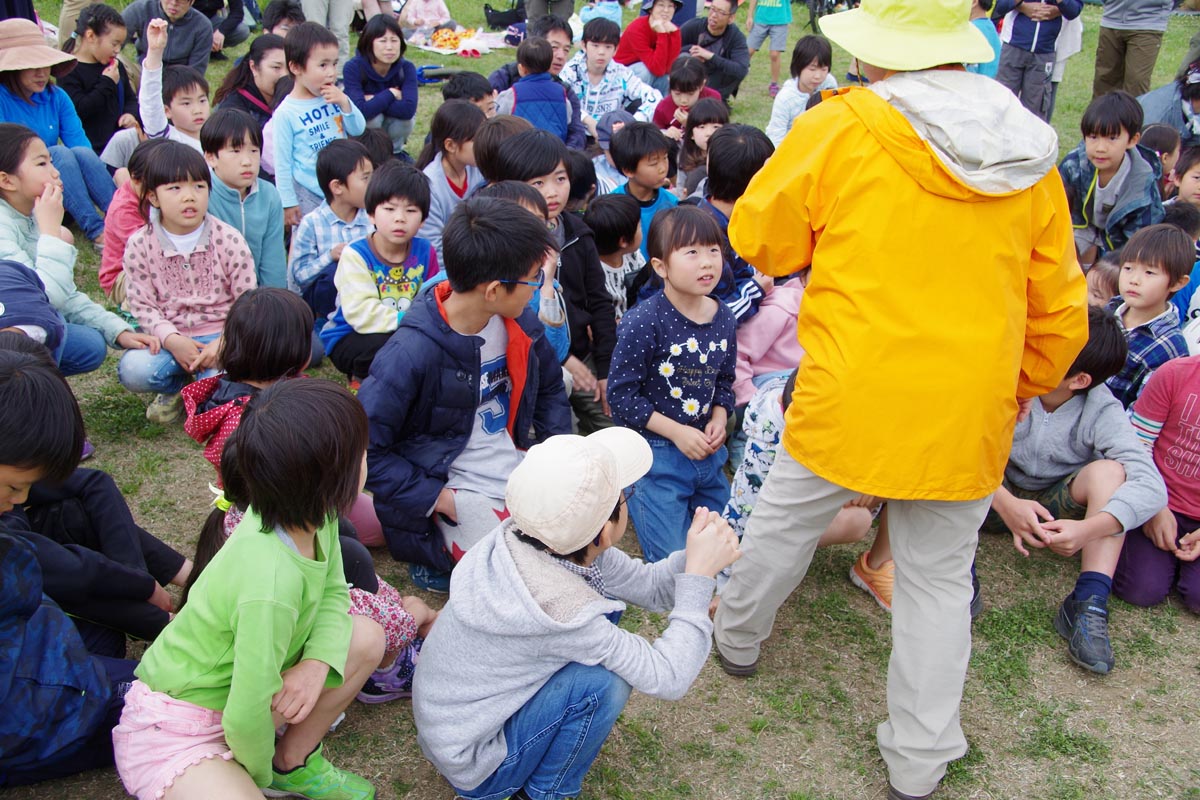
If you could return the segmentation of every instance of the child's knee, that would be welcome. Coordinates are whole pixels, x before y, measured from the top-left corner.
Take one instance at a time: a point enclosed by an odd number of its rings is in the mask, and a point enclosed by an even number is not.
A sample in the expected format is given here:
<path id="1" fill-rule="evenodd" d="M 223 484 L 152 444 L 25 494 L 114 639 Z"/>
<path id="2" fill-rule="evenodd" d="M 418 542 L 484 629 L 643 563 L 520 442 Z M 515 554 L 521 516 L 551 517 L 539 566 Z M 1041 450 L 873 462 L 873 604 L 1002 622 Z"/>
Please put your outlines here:
<path id="1" fill-rule="evenodd" d="M 382 627 L 375 621 L 366 617 L 358 616 L 351 616 L 353 626 L 349 650 L 347 658 L 346 673 L 357 671 L 361 666 L 368 666 L 372 669 L 377 666 L 383 656 L 385 647 L 385 634 Z"/>
<path id="2" fill-rule="evenodd" d="M 1081 470 L 1072 485 L 1072 493 L 1077 500 L 1106 502 L 1111 496 L 1126 480 L 1125 468 L 1117 461 L 1105 459 L 1091 462 Z"/>

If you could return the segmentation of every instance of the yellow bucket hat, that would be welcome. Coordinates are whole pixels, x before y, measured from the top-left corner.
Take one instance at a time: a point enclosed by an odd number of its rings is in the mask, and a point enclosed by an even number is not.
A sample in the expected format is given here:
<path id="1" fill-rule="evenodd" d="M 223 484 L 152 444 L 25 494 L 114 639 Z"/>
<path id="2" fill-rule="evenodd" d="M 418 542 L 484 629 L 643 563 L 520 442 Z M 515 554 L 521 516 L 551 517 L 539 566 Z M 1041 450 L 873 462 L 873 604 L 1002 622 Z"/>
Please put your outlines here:
<path id="1" fill-rule="evenodd" d="M 821 18 L 820 26 L 823 34 L 861 61 L 884 69 L 906 71 L 926 69 L 945 64 L 991 62 L 996 55 L 982 33 L 969 21 L 971 0 L 863 0 L 859 8 Z"/>

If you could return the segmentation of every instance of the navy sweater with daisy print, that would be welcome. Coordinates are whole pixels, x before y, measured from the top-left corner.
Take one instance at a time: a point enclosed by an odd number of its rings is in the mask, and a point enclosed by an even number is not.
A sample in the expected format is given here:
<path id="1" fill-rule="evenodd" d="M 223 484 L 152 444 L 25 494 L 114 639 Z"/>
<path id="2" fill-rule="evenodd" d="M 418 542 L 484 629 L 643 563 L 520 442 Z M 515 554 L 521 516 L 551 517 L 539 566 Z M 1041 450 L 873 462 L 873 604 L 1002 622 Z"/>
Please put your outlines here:
<path id="1" fill-rule="evenodd" d="M 661 291 L 636 305 L 621 318 L 608 379 L 608 397 L 614 423 L 648 434 L 646 427 L 652 413 L 656 411 L 675 421 L 700 429 L 709 423 L 713 406 L 723 406 L 729 415 L 733 414 L 736 352 L 736 320 L 731 311 L 721 302 L 712 321 L 706 324 L 695 323 L 679 312 Z"/>

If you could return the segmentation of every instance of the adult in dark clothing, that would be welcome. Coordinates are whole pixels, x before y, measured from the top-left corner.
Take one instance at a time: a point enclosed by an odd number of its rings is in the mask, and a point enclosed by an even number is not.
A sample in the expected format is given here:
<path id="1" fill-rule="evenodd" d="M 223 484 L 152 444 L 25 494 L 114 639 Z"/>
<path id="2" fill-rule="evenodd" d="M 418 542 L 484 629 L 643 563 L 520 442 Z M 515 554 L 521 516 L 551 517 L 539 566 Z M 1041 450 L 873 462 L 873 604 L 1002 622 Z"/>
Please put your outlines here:
<path id="1" fill-rule="evenodd" d="M 213 38 L 213 25 L 204 14 L 192 7 L 192 0 L 136 0 L 122 12 L 128 32 L 128 39 L 135 43 L 138 66 L 145 59 L 147 50 L 146 32 L 149 21 L 153 19 L 165 19 L 168 23 L 168 43 L 163 55 L 163 66 L 176 65 L 190 66 L 202 74 L 206 72 L 212 48 Z M 131 76 L 136 71 L 131 69 Z"/>
<path id="2" fill-rule="evenodd" d="M 698 58 L 704 62 L 707 73 L 707 87 L 720 93 L 723 100 L 728 102 L 730 96 L 735 95 L 750 66 L 750 55 L 745 36 L 733 20 L 738 7 L 738 0 L 711 0 L 708 17 L 691 19 L 681 26 L 681 57 L 690 56 Z"/>
<path id="3" fill-rule="evenodd" d="M 215 58 L 222 61 L 225 57 L 222 51 L 226 48 L 233 47 L 247 40 L 250 34 L 249 27 L 244 19 L 245 11 L 242 0 L 195 0 L 194 8 L 208 18 L 213 28 L 211 48 Z"/>

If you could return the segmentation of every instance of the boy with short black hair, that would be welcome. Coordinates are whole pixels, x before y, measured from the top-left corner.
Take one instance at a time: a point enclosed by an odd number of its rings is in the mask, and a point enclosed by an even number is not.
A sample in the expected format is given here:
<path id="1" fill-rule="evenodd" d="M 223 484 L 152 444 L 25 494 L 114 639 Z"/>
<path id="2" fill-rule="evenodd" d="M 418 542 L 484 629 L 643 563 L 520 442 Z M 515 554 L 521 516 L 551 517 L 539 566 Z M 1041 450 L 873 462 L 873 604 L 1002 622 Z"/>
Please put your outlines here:
<path id="1" fill-rule="evenodd" d="M 1063 557 L 1081 553 L 1081 571 L 1073 591 L 1062 603 L 1055 617 L 1055 628 L 1067 641 L 1071 660 L 1090 671 L 1105 674 L 1113 668 L 1113 657 L 1108 635 L 1107 602 L 1126 531 L 1141 526 L 1167 504 L 1166 487 L 1126 415 L 1103 382 L 1117 373 L 1125 363 L 1126 347 L 1121 327 L 1109 311 L 1091 306 L 1088 312 L 1090 338 L 1056 389 L 1033 400 L 1030 415 L 1017 424 L 1003 484 L 996 492 L 983 531 L 1010 530 L 1016 550 L 1027 556 L 1026 545 L 1048 549 Z"/>
<path id="2" fill-rule="evenodd" d="M 305 17 L 301 4 L 295 0 L 272 0 L 262 11 L 262 26 L 264 33 L 274 34 L 285 38 L 289 31 L 305 21 Z"/>
<path id="3" fill-rule="evenodd" d="M 395 161 L 387 163 L 372 175 L 364 197 L 365 209 L 376 229 L 366 237 L 353 242 L 341 252 L 334 275 L 337 291 L 336 308 L 320 332 L 321 341 L 333 364 L 348 377 L 352 391 L 368 376 L 374 357 L 390 338 L 413 303 L 423 283 L 439 271 L 436 253 L 428 241 L 415 236 L 429 211 L 430 191 L 428 179 L 411 165 Z"/>
<path id="4" fill-rule="evenodd" d="M 209 201 L 209 212 L 238 230 L 245 239 L 255 262 L 258 287 L 287 287 L 287 271 L 284 247 L 283 208 L 275 185 L 259 177 L 262 142 L 261 129 L 247 112 L 236 109 L 220 109 L 203 124 L 200 133 L 200 143 L 213 178 Z"/>
<path id="5" fill-rule="evenodd" d="M 554 56 L 552 46 L 546 39 L 536 37 L 524 39 L 517 49 L 517 64 L 521 77 L 508 89 L 500 93 L 496 102 L 496 111 L 500 114 L 510 114 L 527 120 L 537 128 L 552 132 L 565 143 L 572 112 L 568 89 L 549 73 Z"/>
<path id="6" fill-rule="evenodd" d="M 1160 224 L 1139 230 L 1122 249 L 1119 282 L 1120 295 L 1109 303 L 1126 335 L 1129 351 L 1125 366 L 1107 382 L 1109 387 L 1126 410 L 1134 403 L 1154 370 L 1171 359 L 1188 355 L 1187 343 L 1181 332 L 1178 314 L 1170 301 L 1172 295 L 1187 284 L 1195 257 L 1195 242 L 1176 227 Z"/>
<path id="7" fill-rule="evenodd" d="M 334 277 L 340 257 L 346 246 L 370 235 L 373 225 L 365 207 L 365 194 L 374 170 L 368 151 L 361 143 L 353 140 L 339 140 L 330 143 L 318 155 L 316 166 L 317 177 L 324 195 L 322 204 L 305 216 L 293 234 L 288 271 L 288 287 L 301 294 L 312 309 L 319 330 L 338 303 Z"/>
<path id="8" fill-rule="evenodd" d="M 391 554 L 424 569 L 413 571 L 418 577 L 430 569 L 447 570 L 504 518 L 504 488 L 509 474 L 532 444 L 551 435 L 571 432 L 571 422 L 559 365 L 535 312 L 527 307 L 543 276 L 542 265 L 558 249 L 541 219 L 505 200 L 479 198 L 466 200 L 454 210 L 443 231 L 443 248 L 447 280 L 420 294 L 394 334 L 379 352 L 358 396 L 369 415 L 371 429 L 367 479 Z"/>
<path id="9" fill-rule="evenodd" d="M 612 60 L 621 36 L 620 26 L 608 19 L 597 17 L 587 22 L 582 31 L 582 47 L 564 67 L 560 77 L 579 100 L 582 120 L 592 138 L 597 138 L 597 125 L 604 115 L 620 109 L 634 109 L 638 120 L 647 121 L 663 95 L 658 90 L 643 81 L 627 66 Z"/>
<path id="10" fill-rule="evenodd" d="M 593 200 L 584 215 L 584 221 L 593 232 L 597 251 L 604 271 L 606 286 L 613 302 L 617 323 L 630 305 L 634 278 L 642 271 L 645 261 L 640 249 L 643 237 L 640 208 L 636 200 L 627 194 L 607 194 Z"/>
<path id="11" fill-rule="evenodd" d="M 1171 297 L 1171 302 L 1175 307 L 1179 316 L 1181 327 L 1185 326 L 1191 317 L 1190 308 L 1200 282 L 1200 207 L 1190 202 L 1181 200 L 1164 205 L 1165 212 L 1163 222 L 1178 228 L 1197 243 L 1196 261 L 1192 268 L 1188 282 Z"/>
<path id="12" fill-rule="evenodd" d="M 1077 250 L 1084 265 L 1089 265 L 1104 252 L 1122 247 L 1137 230 L 1162 221 L 1163 208 L 1159 191 L 1160 166 L 1157 154 L 1138 144 L 1144 116 L 1141 105 L 1129 94 L 1118 91 L 1097 98 L 1090 103 L 1082 118 L 1080 126 L 1084 141 L 1063 159 L 1058 167 L 1069 196 Z"/>
<path id="13" fill-rule="evenodd" d="M 468 71 L 451 75 L 442 85 L 441 92 L 444 101 L 459 99 L 467 100 L 480 108 L 484 113 L 486 118 L 492 118 L 496 113 L 496 97 L 497 93 L 484 76 L 479 73 Z"/>
<path id="14" fill-rule="evenodd" d="M 669 91 L 655 107 L 652 120 L 669 138 L 679 142 L 682 138 L 689 111 L 701 98 L 709 98 L 722 100 L 720 93 L 707 87 L 706 82 L 707 75 L 702 61 L 698 58 L 688 56 L 679 58 L 673 65 L 669 74 Z"/>
<path id="15" fill-rule="evenodd" d="M 1174 180 L 1177 190 L 1174 202 L 1183 201 L 1200 204 L 1200 145 L 1183 149 L 1173 169 Z"/>
<path id="16" fill-rule="evenodd" d="M 678 205 L 679 199 L 666 188 L 670 162 L 671 141 L 652 123 L 637 122 L 626 126 L 613 134 L 610 146 L 610 153 L 615 165 L 627 179 L 625 183 L 615 189 L 614 193 L 630 194 L 640 205 L 643 231 L 648 231 L 651 222 L 658 211 Z M 643 259 L 648 257 L 647 242 L 644 237 L 641 248 Z"/>

